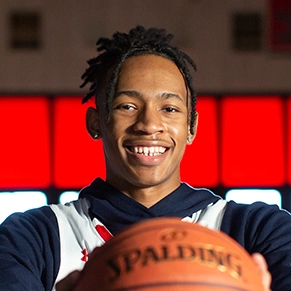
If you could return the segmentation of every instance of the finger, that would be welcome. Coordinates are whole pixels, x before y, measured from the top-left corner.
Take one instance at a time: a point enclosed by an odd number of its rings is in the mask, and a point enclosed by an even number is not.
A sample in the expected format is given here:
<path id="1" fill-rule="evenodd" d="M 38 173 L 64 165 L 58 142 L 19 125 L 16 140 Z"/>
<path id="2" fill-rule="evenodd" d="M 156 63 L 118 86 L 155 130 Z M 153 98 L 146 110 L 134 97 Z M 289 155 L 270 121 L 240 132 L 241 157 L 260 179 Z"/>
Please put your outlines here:
<path id="1" fill-rule="evenodd" d="M 73 291 L 73 287 L 74 288 L 77 281 L 79 277 L 80 271 L 75 270 L 66 277 L 60 281 L 56 284 L 56 291 Z"/>
<path id="2" fill-rule="evenodd" d="M 258 253 L 254 253 L 252 256 L 258 268 L 261 275 L 262 279 L 263 286 L 265 291 L 271 291 L 271 284 L 272 278 L 270 272 L 269 272 L 267 263 L 265 259 L 262 255 Z"/>

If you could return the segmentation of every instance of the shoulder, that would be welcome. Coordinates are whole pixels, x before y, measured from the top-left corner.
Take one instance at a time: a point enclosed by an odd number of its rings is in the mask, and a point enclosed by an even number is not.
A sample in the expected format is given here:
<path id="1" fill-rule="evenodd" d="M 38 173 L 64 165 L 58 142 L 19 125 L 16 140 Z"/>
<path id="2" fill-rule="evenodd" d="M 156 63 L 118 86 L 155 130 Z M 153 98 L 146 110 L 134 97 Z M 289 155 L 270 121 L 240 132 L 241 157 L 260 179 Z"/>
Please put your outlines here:
<path id="1" fill-rule="evenodd" d="M 59 231 L 56 217 L 50 207 L 46 206 L 44 207 L 30 210 L 23 213 L 17 213 L 10 215 L 0 226 L 0 253 L 2 268 L 0 266 L 0 276 L 6 286 L 17 286 L 18 290 L 24 290 L 28 285 L 34 290 L 50 290 L 57 275 L 60 262 Z"/>
<path id="2" fill-rule="evenodd" d="M 39 249 L 45 249 L 45 251 L 49 251 L 49 249 L 53 249 L 55 253 L 58 253 L 59 245 L 59 230 L 56 216 L 49 206 L 45 206 L 40 208 L 34 209 L 21 213 L 15 213 L 8 217 L 0 226 L 0 232 L 1 240 L 4 244 L 4 240 L 8 246 L 11 242 L 11 238 L 16 243 L 24 247 L 28 244 L 28 248 Z"/>
<path id="3" fill-rule="evenodd" d="M 81 199 L 64 204 L 65 205 L 59 204 L 53 204 L 49 206 L 50 208 L 58 219 L 60 218 L 67 219 L 74 219 L 87 218 L 89 214 L 88 213 L 88 209 L 90 208 L 90 204 L 88 200 L 84 198 L 79 198 Z"/>
<path id="4" fill-rule="evenodd" d="M 291 241 L 291 217 L 289 212 L 281 209 L 276 205 L 269 205 L 261 202 L 257 202 L 249 205 L 243 204 L 238 204 L 230 200 L 227 205 L 224 215 L 221 229 L 228 234 L 237 240 L 245 247 L 251 249 L 254 251 L 259 251 L 252 248 L 258 245 L 259 242 L 262 243 L 276 234 L 277 239 L 284 237 Z"/>
<path id="5" fill-rule="evenodd" d="M 56 217 L 54 213 L 49 206 L 42 206 L 44 207 L 29 210 L 25 212 L 21 213 L 15 213 L 9 216 L 0 226 L 4 228 L 7 227 L 11 228 L 20 226 L 21 224 L 21 229 L 28 228 L 36 228 L 39 230 L 38 231 L 43 228 L 47 229 L 56 228 L 57 228 L 57 221 Z"/>
<path id="6" fill-rule="evenodd" d="M 257 202 L 250 204 L 240 204 L 233 201 L 228 201 L 225 213 L 225 219 L 236 218 L 242 218 L 248 221 L 252 220 L 258 220 L 256 221 L 263 220 L 272 218 L 274 219 L 279 218 L 287 221 L 291 220 L 290 213 L 285 210 L 281 209 L 276 205 L 271 205 L 261 202 Z"/>
<path id="7" fill-rule="evenodd" d="M 236 240 L 250 253 L 259 252 L 264 256 L 268 263 L 269 269 L 273 277 L 272 290 L 289 290 L 291 281 L 290 277 L 291 265 L 291 216 L 287 211 L 279 209 L 277 205 L 269 205 L 259 202 L 249 205 L 237 204 L 233 202 L 228 202 L 228 204 L 223 221 L 223 225 L 222 229 Z"/>

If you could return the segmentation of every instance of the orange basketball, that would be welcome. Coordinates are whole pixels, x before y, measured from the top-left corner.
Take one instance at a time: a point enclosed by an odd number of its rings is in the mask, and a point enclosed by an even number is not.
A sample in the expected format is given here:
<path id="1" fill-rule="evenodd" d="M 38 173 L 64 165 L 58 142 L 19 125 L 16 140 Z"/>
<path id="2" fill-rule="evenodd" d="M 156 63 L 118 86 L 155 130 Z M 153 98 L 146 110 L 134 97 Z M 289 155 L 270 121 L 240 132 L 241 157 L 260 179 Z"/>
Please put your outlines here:
<path id="1" fill-rule="evenodd" d="M 263 291 L 260 275 L 250 255 L 235 241 L 223 233 L 206 228 L 197 224 L 187 223 L 175 218 L 161 218 L 147 220 L 134 225 L 117 235 L 101 247 L 94 250 L 82 271 L 76 291 L 131 291 L 135 290 L 146 291 L 179 291 L 183 290 L 200 291 Z"/>

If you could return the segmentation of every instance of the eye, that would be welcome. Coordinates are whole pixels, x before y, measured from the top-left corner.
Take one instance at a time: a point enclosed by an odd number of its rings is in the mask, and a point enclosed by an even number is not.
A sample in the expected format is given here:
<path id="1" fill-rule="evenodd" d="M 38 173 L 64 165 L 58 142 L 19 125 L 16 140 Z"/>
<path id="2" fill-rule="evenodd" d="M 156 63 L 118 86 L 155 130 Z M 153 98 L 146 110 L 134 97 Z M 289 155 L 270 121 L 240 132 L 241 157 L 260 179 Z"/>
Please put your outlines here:
<path id="1" fill-rule="evenodd" d="M 171 106 L 164 108 L 164 111 L 171 113 L 173 113 L 179 111 L 175 108 Z"/>
<path id="2" fill-rule="evenodd" d="M 122 105 L 122 108 L 126 110 L 133 110 L 136 108 L 132 105 L 128 104 L 124 105 Z"/>
<path id="3" fill-rule="evenodd" d="M 117 105 L 114 109 L 119 109 L 127 111 L 131 111 L 136 109 L 136 106 L 135 106 L 131 104 L 119 104 L 121 105 Z"/>

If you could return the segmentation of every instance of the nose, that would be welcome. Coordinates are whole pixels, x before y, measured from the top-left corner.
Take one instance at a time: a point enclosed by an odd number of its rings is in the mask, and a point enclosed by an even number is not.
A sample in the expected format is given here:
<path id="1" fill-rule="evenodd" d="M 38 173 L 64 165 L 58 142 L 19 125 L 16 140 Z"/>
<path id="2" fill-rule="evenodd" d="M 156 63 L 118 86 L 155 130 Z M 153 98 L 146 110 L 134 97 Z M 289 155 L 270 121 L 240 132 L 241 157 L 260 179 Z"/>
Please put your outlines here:
<path id="1" fill-rule="evenodd" d="M 145 134 L 151 134 L 160 133 L 164 131 L 165 127 L 162 121 L 162 117 L 160 112 L 157 109 L 153 108 L 145 108 L 138 114 L 136 122 L 134 125 L 134 131 L 139 132 L 141 132 Z"/>

